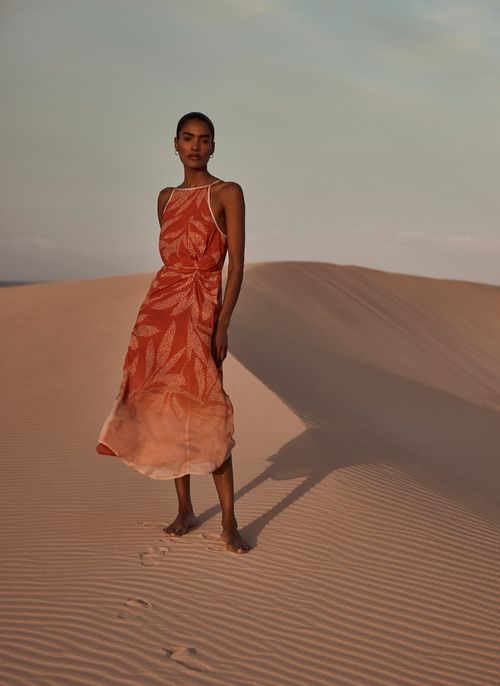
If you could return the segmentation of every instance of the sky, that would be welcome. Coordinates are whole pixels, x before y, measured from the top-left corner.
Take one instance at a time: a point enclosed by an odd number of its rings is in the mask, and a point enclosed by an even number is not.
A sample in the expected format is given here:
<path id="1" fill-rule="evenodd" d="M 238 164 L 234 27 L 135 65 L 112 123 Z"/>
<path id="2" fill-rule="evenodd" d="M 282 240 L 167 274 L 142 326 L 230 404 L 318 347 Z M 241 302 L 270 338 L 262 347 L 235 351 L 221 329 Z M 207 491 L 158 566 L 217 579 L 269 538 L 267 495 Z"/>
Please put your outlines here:
<path id="1" fill-rule="evenodd" d="M 185 175 L 173 142 L 178 119 L 188 111 L 205 112 L 215 124 L 215 153 L 207 168 L 211 175 L 241 184 L 246 205 L 245 262 L 305 260 L 354 265 L 395 272 L 500 285 L 500 1 L 403 0 L 176 0 L 2 0 L 0 4 L 0 80 L 2 92 L 0 195 L 1 203 L 0 280 L 68 280 L 151 272 L 159 270 L 157 199 L 161 188 L 182 184 Z"/>

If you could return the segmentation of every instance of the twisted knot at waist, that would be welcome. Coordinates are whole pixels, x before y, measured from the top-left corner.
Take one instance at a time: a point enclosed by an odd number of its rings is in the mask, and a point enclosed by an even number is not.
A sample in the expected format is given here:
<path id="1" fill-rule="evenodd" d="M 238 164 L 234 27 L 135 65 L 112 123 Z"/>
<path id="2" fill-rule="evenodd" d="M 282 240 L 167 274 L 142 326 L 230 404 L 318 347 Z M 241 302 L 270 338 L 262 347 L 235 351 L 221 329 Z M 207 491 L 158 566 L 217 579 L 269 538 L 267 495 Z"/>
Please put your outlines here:
<path id="1" fill-rule="evenodd" d="M 185 264 L 180 265 L 180 264 L 173 265 L 169 264 L 165 265 L 162 269 L 182 273 L 190 274 L 198 272 L 220 272 L 221 268 L 217 264 L 213 264 L 208 266 L 203 266 L 203 263 L 200 261 L 196 261 L 189 265 Z"/>

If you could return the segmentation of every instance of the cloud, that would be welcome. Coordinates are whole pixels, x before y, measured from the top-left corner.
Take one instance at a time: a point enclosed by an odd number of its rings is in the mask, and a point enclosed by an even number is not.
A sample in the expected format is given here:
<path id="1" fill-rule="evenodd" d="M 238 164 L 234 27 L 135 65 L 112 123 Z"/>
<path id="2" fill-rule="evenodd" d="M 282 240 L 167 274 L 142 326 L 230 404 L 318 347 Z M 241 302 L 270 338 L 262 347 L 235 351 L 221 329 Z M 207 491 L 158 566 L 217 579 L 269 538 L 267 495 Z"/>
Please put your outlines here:
<path id="1" fill-rule="evenodd" d="M 477 250 L 483 252 L 496 252 L 500 253 L 500 236 L 495 236 L 490 234 L 470 233 L 450 232 L 446 233 L 438 232 L 432 233 L 415 230 L 400 230 L 394 232 L 387 236 L 387 240 L 393 240 L 401 244 L 411 244 L 430 245 L 447 249 L 455 249 L 460 250 L 464 248 Z"/>
<path id="2" fill-rule="evenodd" d="M 6 238 L 0 238 L 0 247 L 5 249 L 12 248 L 25 248 L 23 247 L 45 250 L 59 249 L 63 244 L 61 240 L 49 238 L 50 237 L 39 235 L 29 236 L 17 236 Z"/>
<path id="3" fill-rule="evenodd" d="M 368 77 L 375 83 L 388 82 L 421 90 L 440 87 L 445 79 L 448 88 L 461 85 L 465 82 L 477 86 L 477 81 L 491 87 L 491 78 L 500 79 L 500 5 L 496 2 L 441 2 L 437 1 L 397 3 L 386 1 L 375 3 L 371 0 L 354 0 L 350 3 L 325 1 L 315 3 L 306 10 L 296 6 L 290 10 L 302 19 L 303 31 L 296 36 L 298 49 L 304 52 L 305 42 L 310 43 L 313 55 L 319 44 L 334 71 L 356 78 Z"/>
<path id="4" fill-rule="evenodd" d="M 66 239 L 56 239 L 40 235 L 23 235 L 0 239 L 0 247 L 6 253 L 10 250 L 12 255 L 17 251 L 25 249 L 32 254 L 50 254 L 54 256 L 73 255 L 76 257 L 84 255 L 89 255 L 132 256 L 136 255 L 138 251 L 136 244 L 114 242 L 111 244 L 98 244 L 87 241 L 81 241 L 70 238 Z"/>
<path id="5" fill-rule="evenodd" d="M 477 1 L 473 2 L 449 2 L 438 4 L 434 4 L 428 8 L 422 7 L 418 10 L 420 17 L 433 31 L 437 40 L 441 45 L 443 56 L 447 53 L 451 57 L 463 57 L 468 60 L 473 60 L 484 65 L 490 64 L 496 68 L 498 74 L 500 52 L 491 48 L 500 45 L 499 5 L 493 3 Z"/>
<path id="6" fill-rule="evenodd" d="M 133 13 L 139 6 L 141 14 L 148 13 L 155 14 L 169 24 L 173 23 L 190 27 L 198 25 L 207 26 L 207 25 L 219 27 L 221 23 L 225 24 L 232 23 L 236 24 L 250 20 L 266 17 L 271 17 L 280 11 L 280 3 L 275 0 L 254 0 L 250 2 L 243 0 L 211 0 L 211 2 L 202 2 L 190 0 L 184 0 L 178 3 L 168 2 L 161 0 L 151 0 L 138 6 L 136 2 L 129 3 L 128 12 Z"/>

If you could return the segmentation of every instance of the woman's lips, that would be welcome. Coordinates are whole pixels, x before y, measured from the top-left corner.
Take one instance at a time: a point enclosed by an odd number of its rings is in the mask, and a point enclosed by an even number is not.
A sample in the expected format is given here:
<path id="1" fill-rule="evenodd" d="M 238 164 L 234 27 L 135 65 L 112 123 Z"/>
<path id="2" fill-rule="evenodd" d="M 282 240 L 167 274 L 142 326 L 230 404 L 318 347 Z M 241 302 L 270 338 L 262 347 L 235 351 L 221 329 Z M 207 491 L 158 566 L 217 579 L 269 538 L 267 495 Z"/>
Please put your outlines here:
<path id="1" fill-rule="evenodd" d="M 200 156 L 194 155 L 189 155 L 188 157 L 191 159 L 200 159 Z"/>

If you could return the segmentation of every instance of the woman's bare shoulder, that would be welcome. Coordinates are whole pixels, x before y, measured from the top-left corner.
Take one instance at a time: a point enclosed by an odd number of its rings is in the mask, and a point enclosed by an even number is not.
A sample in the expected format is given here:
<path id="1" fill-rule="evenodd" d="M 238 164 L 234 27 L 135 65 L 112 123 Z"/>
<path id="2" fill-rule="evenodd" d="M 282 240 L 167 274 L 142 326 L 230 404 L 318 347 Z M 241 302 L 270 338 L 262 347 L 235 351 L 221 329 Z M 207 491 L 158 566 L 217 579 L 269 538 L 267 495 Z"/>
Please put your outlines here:
<path id="1" fill-rule="evenodd" d="M 173 191 L 174 187 L 167 187 L 162 189 L 161 189 L 158 196 L 158 209 L 160 210 L 163 208 L 170 197 Z"/>
<path id="2" fill-rule="evenodd" d="M 221 180 L 220 188 L 226 189 L 227 188 L 237 189 L 242 190 L 241 186 L 238 182 L 234 181 L 227 180 L 225 181 Z"/>
<path id="3" fill-rule="evenodd" d="M 173 189 L 173 187 L 167 187 L 160 190 L 159 193 L 158 199 L 159 203 L 162 201 L 166 200 L 169 196 Z"/>
<path id="4" fill-rule="evenodd" d="M 236 199 L 238 198 L 243 199 L 243 190 L 241 186 L 238 182 L 234 181 L 223 181 L 219 184 L 217 184 L 212 188 L 217 188 L 219 185 L 219 191 L 220 195 L 224 197 L 229 199 L 233 198 Z"/>

